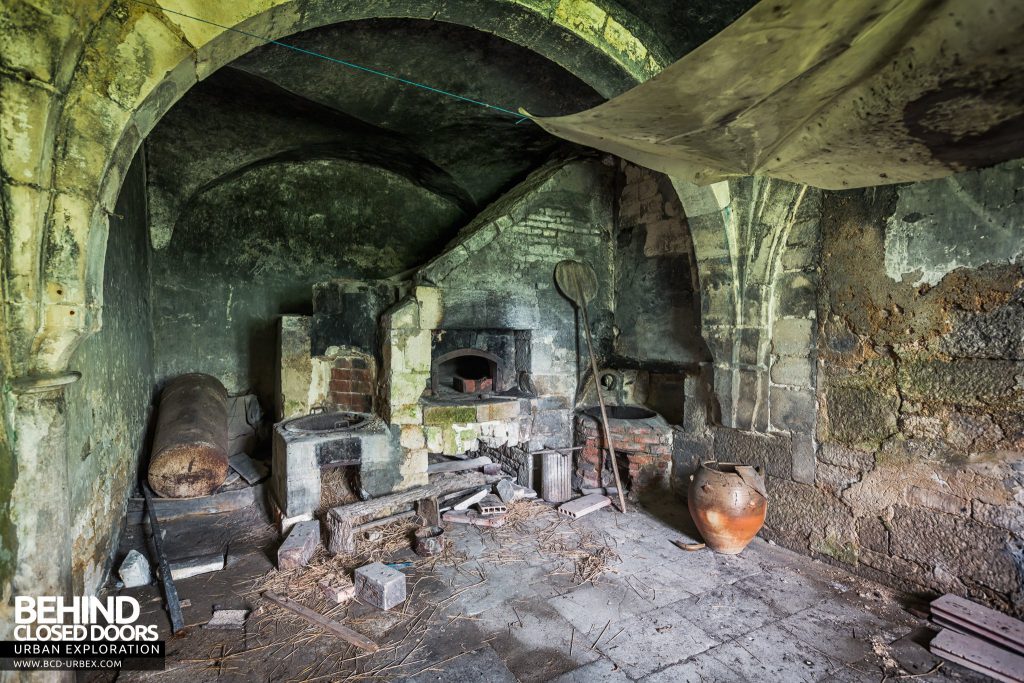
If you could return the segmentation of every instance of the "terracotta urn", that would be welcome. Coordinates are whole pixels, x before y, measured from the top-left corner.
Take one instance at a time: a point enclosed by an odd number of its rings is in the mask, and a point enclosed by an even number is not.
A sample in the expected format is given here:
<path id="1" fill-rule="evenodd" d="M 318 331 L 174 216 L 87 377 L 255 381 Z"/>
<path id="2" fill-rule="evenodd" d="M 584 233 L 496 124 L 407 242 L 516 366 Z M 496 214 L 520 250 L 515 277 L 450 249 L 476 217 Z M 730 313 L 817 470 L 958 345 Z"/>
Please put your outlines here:
<path id="1" fill-rule="evenodd" d="M 706 461 L 691 478 L 688 500 L 690 514 L 708 547 L 718 553 L 735 554 L 743 550 L 757 534 L 763 525 L 767 509 L 767 498 L 761 473 L 756 468 L 732 463 L 722 463 Z"/>

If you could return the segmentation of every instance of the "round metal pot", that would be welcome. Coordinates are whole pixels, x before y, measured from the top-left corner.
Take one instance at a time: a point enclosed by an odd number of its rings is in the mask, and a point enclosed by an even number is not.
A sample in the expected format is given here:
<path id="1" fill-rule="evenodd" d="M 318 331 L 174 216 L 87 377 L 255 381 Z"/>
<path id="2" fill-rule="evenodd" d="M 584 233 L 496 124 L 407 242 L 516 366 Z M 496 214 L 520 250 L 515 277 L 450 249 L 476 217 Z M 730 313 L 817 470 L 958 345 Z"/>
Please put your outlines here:
<path id="1" fill-rule="evenodd" d="M 746 547 L 763 526 L 767 509 L 767 498 L 745 481 L 736 471 L 736 463 L 703 462 L 699 469 L 691 478 L 688 500 L 690 514 L 707 545 L 716 552 L 724 554 L 736 554 Z"/>

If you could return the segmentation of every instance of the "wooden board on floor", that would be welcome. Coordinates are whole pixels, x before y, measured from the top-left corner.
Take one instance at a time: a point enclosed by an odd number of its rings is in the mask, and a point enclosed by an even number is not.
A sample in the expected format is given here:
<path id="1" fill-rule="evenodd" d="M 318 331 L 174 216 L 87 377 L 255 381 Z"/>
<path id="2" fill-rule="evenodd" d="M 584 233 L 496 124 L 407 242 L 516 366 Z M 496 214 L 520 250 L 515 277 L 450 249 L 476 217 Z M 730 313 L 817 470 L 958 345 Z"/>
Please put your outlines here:
<path id="1" fill-rule="evenodd" d="M 249 507 L 259 498 L 263 496 L 263 484 L 240 489 L 191 498 L 153 498 L 154 508 L 161 522 L 195 515 L 215 514 L 243 509 Z M 129 498 L 125 522 L 129 525 L 138 525 L 145 521 L 144 510 L 145 498 Z"/>
<path id="2" fill-rule="evenodd" d="M 300 604 L 289 598 L 278 595 L 270 591 L 263 592 L 263 597 L 281 607 L 300 615 L 308 621 L 321 627 L 348 642 L 368 652 L 375 652 L 379 650 L 379 646 L 373 641 L 359 633 Z"/>
<path id="3" fill-rule="evenodd" d="M 930 651 L 934 654 L 1006 683 L 1024 683 L 1024 657 L 977 638 L 944 628 L 930 643 Z"/>
<path id="4" fill-rule="evenodd" d="M 1024 622 L 1008 616 L 997 611 L 956 595 L 946 594 L 931 602 L 931 611 L 936 620 L 941 620 L 953 628 L 991 640 L 1024 656 Z"/>

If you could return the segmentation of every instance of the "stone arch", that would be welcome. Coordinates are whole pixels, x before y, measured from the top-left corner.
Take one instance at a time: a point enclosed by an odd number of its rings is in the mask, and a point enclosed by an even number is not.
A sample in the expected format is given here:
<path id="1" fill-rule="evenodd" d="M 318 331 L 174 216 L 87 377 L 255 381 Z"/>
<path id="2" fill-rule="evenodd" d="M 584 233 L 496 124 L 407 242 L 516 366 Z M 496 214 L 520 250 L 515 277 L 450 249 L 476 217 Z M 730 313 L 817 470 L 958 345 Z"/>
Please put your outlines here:
<path id="1" fill-rule="evenodd" d="M 686 214 L 695 249 L 702 309 L 701 329 L 713 357 L 713 396 L 722 426 L 762 432 L 781 431 L 814 435 L 815 334 L 820 192 L 814 188 L 764 177 L 744 177 L 703 186 L 677 179 L 672 179 Z"/>
<path id="2" fill-rule="evenodd" d="M 23 285 L 33 291 L 8 313 L 24 343 L 11 346 L 15 375 L 49 375 L 63 372 L 78 343 L 101 326 L 103 268 L 108 218 L 134 153 L 161 116 L 195 83 L 232 60 L 271 39 L 338 22 L 370 18 L 418 18 L 460 24 L 491 32 L 550 58 L 607 96 L 656 74 L 667 61 L 667 53 L 648 28 L 610 0 L 562 0 L 555 4 L 495 0 L 483 8 L 473 0 L 446 3 L 442 8 L 419 0 L 395 0 L 357 5 L 313 4 L 300 0 L 272 0 L 260 3 L 205 4 L 195 12 L 218 25 L 204 24 L 149 3 L 115 2 L 95 23 L 65 91 L 50 90 L 50 96 L 26 106 L 27 112 L 48 122 L 35 159 L 42 172 L 23 188 L 27 196 L 7 219 L 20 227 L 16 239 L 32 253 L 10 265 L 13 290 Z M 567 32 L 592 49 L 586 54 L 565 47 L 564 41 L 551 39 Z M 188 15 L 192 3 L 183 3 L 182 11 Z"/>

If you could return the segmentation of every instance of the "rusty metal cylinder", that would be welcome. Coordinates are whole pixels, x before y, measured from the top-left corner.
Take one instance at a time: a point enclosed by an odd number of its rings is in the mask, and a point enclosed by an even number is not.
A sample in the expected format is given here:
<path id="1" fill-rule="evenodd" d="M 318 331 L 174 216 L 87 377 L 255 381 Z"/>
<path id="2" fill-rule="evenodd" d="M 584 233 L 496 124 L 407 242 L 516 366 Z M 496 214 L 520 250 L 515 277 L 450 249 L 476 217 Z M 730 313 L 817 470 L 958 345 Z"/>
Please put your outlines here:
<path id="1" fill-rule="evenodd" d="M 148 472 L 149 485 L 160 497 L 181 498 L 210 495 L 225 482 L 228 470 L 228 423 L 226 390 L 216 378 L 205 374 L 193 373 L 176 377 L 162 390 L 157 422 Z"/>

